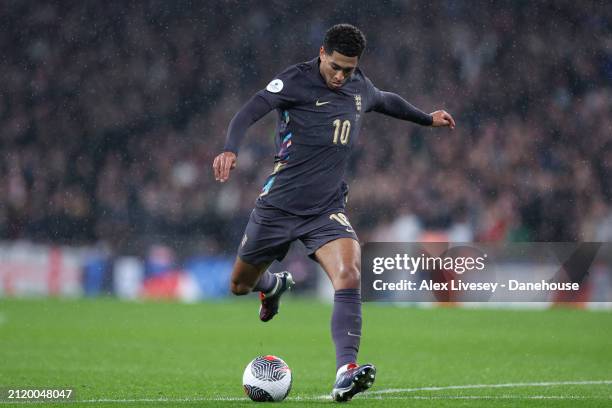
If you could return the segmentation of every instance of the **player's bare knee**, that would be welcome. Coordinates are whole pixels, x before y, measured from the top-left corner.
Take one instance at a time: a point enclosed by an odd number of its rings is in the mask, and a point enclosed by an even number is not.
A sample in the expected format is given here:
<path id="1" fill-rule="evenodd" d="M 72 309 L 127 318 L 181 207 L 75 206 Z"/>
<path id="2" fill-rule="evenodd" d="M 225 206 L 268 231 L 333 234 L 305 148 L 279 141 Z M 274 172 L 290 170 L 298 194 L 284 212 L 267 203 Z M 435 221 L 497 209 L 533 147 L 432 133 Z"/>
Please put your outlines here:
<path id="1" fill-rule="evenodd" d="M 356 265 L 347 265 L 341 267 L 336 275 L 336 284 L 335 286 L 343 288 L 360 288 L 360 268 Z"/>

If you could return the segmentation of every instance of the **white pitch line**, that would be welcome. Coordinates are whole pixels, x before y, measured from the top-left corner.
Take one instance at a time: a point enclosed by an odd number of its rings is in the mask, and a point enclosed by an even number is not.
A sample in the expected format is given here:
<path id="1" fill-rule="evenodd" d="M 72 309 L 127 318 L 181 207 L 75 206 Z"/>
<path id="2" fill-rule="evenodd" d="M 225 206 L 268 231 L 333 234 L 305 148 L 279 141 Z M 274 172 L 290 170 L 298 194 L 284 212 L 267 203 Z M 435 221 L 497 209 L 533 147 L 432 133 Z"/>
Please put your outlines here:
<path id="1" fill-rule="evenodd" d="M 612 400 L 612 396 L 557 396 L 537 395 L 519 396 L 520 395 L 485 396 L 388 396 L 365 394 L 360 396 L 360 399 L 391 400 L 584 400 L 599 399 Z M 68 402 L 87 403 L 119 403 L 166 402 L 170 403 L 185 402 L 246 402 L 250 400 L 245 397 L 200 397 L 196 398 L 189 398 L 167 399 L 163 398 L 157 399 L 101 399 L 73 401 Z M 327 396 L 309 397 L 288 397 L 286 401 L 304 402 L 326 400 L 332 399 Z"/>
<path id="2" fill-rule="evenodd" d="M 423 391 L 437 391 L 450 390 L 473 389 L 502 388 L 531 387 L 544 387 L 551 386 L 574 385 L 607 385 L 612 384 L 612 380 L 599 380 L 595 381 L 574 381 L 552 382 L 511 383 L 493 384 L 452 385 L 448 386 L 429 387 L 409 388 L 403 388 L 387 389 L 370 391 L 369 394 L 382 394 L 403 393 L 407 393 Z"/>
<path id="3" fill-rule="evenodd" d="M 495 395 L 489 396 L 485 395 L 479 396 L 464 396 L 460 395 L 452 396 L 419 396 L 415 395 L 399 396 L 384 396 L 378 395 L 374 396 L 366 394 L 359 397 L 362 399 L 385 400 L 443 400 L 447 399 L 452 400 L 486 400 L 490 399 L 509 400 L 529 399 L 542 400 L 576 400 L 599 399 L 612 400 L 612 395 L 608 396 L 574 396 L 570 395 L 566 396 L 531 395 L 524 396 L 516 395 Z"/>

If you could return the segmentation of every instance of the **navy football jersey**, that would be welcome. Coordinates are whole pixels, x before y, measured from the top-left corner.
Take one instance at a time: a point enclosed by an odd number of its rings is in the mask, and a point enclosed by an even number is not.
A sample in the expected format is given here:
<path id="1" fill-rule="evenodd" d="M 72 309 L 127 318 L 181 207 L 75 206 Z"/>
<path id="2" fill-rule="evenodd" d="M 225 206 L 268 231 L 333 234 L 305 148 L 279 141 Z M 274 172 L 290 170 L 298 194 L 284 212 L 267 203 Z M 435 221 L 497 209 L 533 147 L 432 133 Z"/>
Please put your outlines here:
<path id="1" fill-rule="evenodd" d="M 273 171 L 266 181 L 257 202 L 260 207 L 272 206 L 297 215 L 311 215 L 344 208 L 348 188 L 344 180 L 348 160 L 352 148 L 357 142 L 364 113 L 370 110 L 380 92 L 358 68 L 339 90 L 329 89 L 319 71 L 319 57 L 314 60 L 289 67 L 268 84 L 267 88 L 256 93 L 263 98 L 278 115 L 276 146 L 278 152 L 275 158 Z"/>

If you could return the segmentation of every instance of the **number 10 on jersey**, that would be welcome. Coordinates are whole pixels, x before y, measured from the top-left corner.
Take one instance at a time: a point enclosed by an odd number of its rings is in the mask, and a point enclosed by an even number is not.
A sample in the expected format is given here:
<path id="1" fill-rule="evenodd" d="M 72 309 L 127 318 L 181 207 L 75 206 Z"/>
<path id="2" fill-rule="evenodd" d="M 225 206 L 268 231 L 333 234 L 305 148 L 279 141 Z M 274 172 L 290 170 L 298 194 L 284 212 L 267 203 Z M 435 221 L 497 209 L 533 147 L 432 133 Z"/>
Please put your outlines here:
<path id="1" fill-rule="evenodd" d="M 338 138 L 342 145 L 346 145 L 348 143 L 350 131 L 351 124 L 349 120 L 340 121 L 342 120 L 337 119 L 333 121 L 334 130 L 333 143 L 338 145 Z"/>

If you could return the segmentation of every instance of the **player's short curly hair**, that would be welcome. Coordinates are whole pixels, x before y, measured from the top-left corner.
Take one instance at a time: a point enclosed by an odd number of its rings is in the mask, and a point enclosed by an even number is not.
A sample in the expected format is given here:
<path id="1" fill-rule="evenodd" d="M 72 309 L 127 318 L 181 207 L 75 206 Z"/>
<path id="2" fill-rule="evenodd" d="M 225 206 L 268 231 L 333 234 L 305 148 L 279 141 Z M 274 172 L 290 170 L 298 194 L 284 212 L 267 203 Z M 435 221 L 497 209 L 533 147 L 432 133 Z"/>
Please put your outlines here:
<path id="1" fill-rule="evenodd" d="M 366 39 L 364 34 L 355 26 L 348 24 L 338 24 L 331 27 L 326 33 L 323 45 L 325 51 L 329 56 L 335 51 L 343 55 L 350 57 L 361 57 L 362 54 L 366 46 Z"/>

